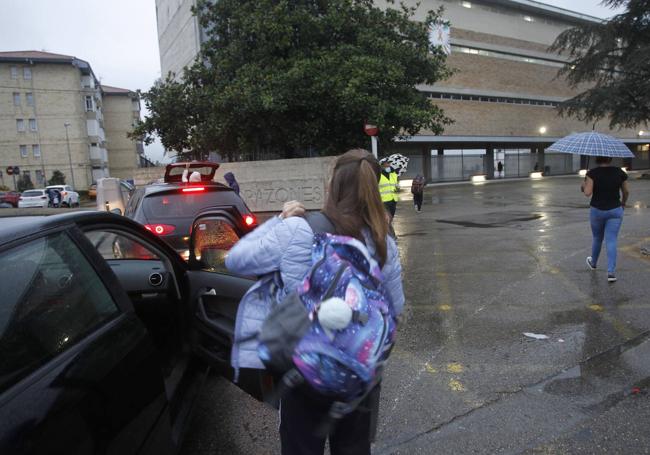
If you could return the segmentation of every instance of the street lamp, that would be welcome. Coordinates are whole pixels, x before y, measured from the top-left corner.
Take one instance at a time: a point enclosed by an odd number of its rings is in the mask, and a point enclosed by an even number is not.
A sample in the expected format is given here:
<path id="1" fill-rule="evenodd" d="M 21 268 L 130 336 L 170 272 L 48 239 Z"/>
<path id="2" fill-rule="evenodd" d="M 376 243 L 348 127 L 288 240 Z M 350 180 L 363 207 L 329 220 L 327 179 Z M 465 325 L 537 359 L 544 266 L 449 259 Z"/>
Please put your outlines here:
<path id="1" fill-rule="evenodd" d="M 68 129 L 71 125 L 69 122 L 65 122 L 64 124 L 66 135 L 67 150 L 68 154 L 70 168 L 70 172 L 72 181 L 72 185 L 75 190 L 77 188 L 76 187 L 73 170 L 71 155 L 69 138 Z"/>
<path id="2" fill-rule="evenodd" d="M 546 133 L 547 129 L 545 126 L 541 126 L 539 129 L 539 134 L 542 135 Z"/>

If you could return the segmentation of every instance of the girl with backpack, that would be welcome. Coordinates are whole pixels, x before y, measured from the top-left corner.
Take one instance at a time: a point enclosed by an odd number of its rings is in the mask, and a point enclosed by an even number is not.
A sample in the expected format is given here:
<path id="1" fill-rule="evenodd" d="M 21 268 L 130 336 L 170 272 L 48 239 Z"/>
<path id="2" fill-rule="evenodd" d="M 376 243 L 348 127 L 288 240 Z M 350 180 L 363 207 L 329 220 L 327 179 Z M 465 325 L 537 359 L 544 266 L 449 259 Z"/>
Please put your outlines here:
<path id="1" fill-rule="evenodd" d="M 332 226 L 336 235 L 347 236 L 361 241 L 380 266 L 383 277 L 382 285 L 389 295 L 395 314 L 401 313 L 404 303 L 399 256 L 395 241 L 388 234 L 389 227 L 378 189 L 381 167 L 370 152 L 360 149 L 352 149 L 338 158 L 333 171 L 327 198 L 322 212 Z M 304 385 L 288 389 L 280 398 L 280 436 L 283 455 L 322 455 L 328 436 L 332 455 L 353 454 L 370 454 L 370 446 L 378 411 L 379 384 L 355 410 L 345 415 L 328 429 L 328 434 L 322 434 L 323 423 L 327 421 L 332 402 L 329 398 Z M 226 260 L 226 266 L 232 272 L 247 275 L 268 275 L 274 272 L 279 273 L 279 289 L 275 297 L 278 302 L 288 294 L 297 289 L 312 266 L 312 248 L 314 241 L 314 231 L 305 217 L 305 208 L 299 201 L 286 202 L 280 215 L 271 219 L 243 238 L 231 249 Z M 258 356 L 256 335 L 270 311 L 272 303 L 259 298 L 259 293 L 249 292 L 242 300 L 237 317 L 232 362 L 236 371 L 240 368 L 264 368 Z"/>
<path id="2" fill-rule="evenodd" d="M 412 181 L 411 192 L 413 195 L 414 207 L 417 212 L 421 212 L 421 208 L 423 201 L 423 195 L 425 184 L 425 180 L 422 175 L 418 174 Z"/>

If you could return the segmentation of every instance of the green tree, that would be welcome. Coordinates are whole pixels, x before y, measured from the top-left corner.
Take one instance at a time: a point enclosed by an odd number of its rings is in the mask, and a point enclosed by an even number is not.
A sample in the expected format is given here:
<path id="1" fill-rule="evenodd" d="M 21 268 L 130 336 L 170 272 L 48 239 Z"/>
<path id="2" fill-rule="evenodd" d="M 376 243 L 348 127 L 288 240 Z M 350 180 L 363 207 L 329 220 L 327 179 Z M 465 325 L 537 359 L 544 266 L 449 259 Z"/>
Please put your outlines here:
<path id="1" fill-rule="evenodd" d="M 58 170 L 54 170 L 52 175 L 52 179 L 48 180 L 48 185 L 65 185 L 66 181 L 65 175 L 60 171 Z"/>
<path id="2" fill-rule="evenodd" d="M 196 63 L 184 71 L 183 82 L 175 82 L 169 77 L 141 95 L 150 113 L 131 135 L 149 142 L 158 134 L 165 147 L 181 153 L 189 148 L 195 156 L 214 150 L 226 155 L 243 154 L 250 158 L 273 154 L 284 157 L 339 153 L 351 147 L 368 146 L 369 140 L 363 133 L 364 120 L 379 126 L 381 142 L 388 141 L 399 135 L 413 135 L 425 128 L 439 135 L 451 120 L 415 86 L 419 84 L 432 84 L 450 75 L 442 50 L 429 44 L 428 35 L 429 26 L 439 19 L 440 12 L 429 11 L 424 22 L 413 21 L 416 9 L 403 6 L 379 9 L 369 0 L 199 0 L 194 11 L 208 36 Z"/>
<path id="3" fill-rule="evenodd" d="M 571 59 L 560 72 L 574 88 L 583 88 L 586 83 L 588 88 L 560 105 L 561 114 L 574 116 L 585 121 L 595 121 L 599 119 L 609 117 L 611 127 L 632 127 L 648 122 L 650 118 L 650 0 L 604 0 L 601 4 L 614 8 L 625 6 L 624 12 L 602 23 L 587 23 L 560 33 L 550 50 L 566 53 Z"/>
<path id="4" fill-rule="evenodd" d="M 26 174 L 22 174 L 18 179 L 16 183 L 17 189 L 18 192 L 22 192 L 34 188 L 34 186 L 30 176 Z"/>

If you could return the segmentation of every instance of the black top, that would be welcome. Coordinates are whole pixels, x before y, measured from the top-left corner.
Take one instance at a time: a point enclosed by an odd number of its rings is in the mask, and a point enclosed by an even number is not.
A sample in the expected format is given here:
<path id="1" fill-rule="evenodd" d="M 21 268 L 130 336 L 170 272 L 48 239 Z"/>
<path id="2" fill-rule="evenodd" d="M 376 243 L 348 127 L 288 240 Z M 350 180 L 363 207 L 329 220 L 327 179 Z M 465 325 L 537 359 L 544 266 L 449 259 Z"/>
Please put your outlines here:
<path id="1" fill-rule="evenodd" d="M 610 166 L 603 166 L 594 168 L 588 171 L 587 176 L 593 180 L 593 191 L 590 205 L 601 210 L 610 210 L 621 206 L 620 191 L 623 183 L 628 177 L 626 173 L 618 167 Z"/>

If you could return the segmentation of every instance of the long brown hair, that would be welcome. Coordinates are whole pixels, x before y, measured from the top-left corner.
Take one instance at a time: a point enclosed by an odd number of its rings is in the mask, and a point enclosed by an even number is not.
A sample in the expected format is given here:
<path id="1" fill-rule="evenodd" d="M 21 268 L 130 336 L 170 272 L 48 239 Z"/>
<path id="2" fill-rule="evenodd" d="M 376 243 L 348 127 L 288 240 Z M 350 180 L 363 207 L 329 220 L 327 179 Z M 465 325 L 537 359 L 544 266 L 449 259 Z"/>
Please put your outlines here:
<path id="1" fill-rule="evenodd" d="M 378 181 L 381 171 L 380 165 L 372 154 L 363 149 L 352 149 L 340 156 L 336 161 L 329 187 L 329 191 L 323 211 L 336 227 L 339 234 L 351 236 L 363 241 L 362 228 L 368 228 L 375 245 L 377 254 L 382 265 L 386 262 L 387 254 L 386 238 L 388 231 L 388 224 L 378 188 Z"/>

